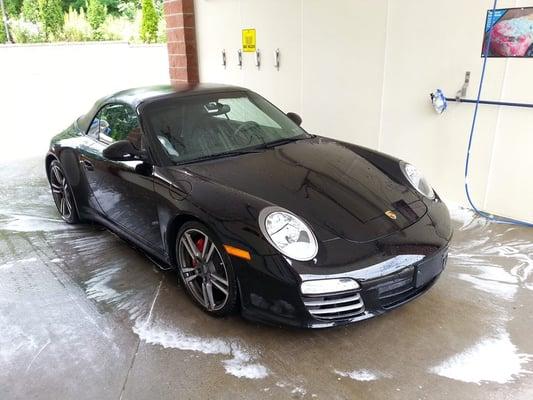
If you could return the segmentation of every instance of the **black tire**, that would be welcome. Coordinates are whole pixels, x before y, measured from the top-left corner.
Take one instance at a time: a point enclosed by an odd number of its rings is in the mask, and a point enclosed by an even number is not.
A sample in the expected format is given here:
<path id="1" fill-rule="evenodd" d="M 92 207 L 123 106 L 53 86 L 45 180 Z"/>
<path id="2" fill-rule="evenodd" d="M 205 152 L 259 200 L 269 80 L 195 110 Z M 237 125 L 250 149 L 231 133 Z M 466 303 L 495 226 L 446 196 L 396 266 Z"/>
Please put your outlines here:
<path id="1" fill-rule="evenodd" d="M 64 221 L 70 224 L 76 224 L 80 222 L 79 215 L 76 206 L 72 189 L 66 178 L 62 167 L 59 161 L 55 160 L 50 163 L 48 174 L 50 187 L 54 201 L 59 213 Z"/>
<path id="2" fill-rule="evenodd" d="M 238 290 L 234 270 L 230 259 L 224 249 L 223 245 L 213 231 L 203 224 L 195 221 L 191 221 L 182 225 L 176 236 L 175 253 L 179 276 L 187 293 L 202 310 L 212 316 L 221 317 L 236 313 L 238 306 Z M 191 252 L 196 253 L 195 257 L 191 256 Z M 191 251 L 191 243 L 195 246 Z M 226 288 L 227 294 L 222 290 Z"/>

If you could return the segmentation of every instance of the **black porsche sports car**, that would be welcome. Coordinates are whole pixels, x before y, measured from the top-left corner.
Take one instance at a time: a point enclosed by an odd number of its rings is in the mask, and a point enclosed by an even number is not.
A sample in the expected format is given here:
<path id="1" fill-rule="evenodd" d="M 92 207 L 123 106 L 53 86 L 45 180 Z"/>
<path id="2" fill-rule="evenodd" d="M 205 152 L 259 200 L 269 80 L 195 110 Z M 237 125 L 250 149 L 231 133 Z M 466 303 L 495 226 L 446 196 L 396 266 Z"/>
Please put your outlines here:
<path id="1" fill-rule="evenodd" d="M 428 183 L 412 165 L 373 150 L 308 133 L 300 127 L 301 118 L 293 113 L 285 114 L 258 94 L 243 88 L 218 85 L 199 85 L 187 87 L 160 86 L 126 90 L 97 101 L 93 108 L 52 140 L 46 159 L 46 170 L 55 204 L 65 222 L 96 221 L 130 241 L 164 266 L 176 269 L 189 295 L 207 314 L 222 316 L 240 310 L 245 317 L 259 321 L 305 327 L 327 327 L 356 321 L 375 316 L 413 299 L 431 287 L 444 269 L 452 231 L 447 208 Z"/>

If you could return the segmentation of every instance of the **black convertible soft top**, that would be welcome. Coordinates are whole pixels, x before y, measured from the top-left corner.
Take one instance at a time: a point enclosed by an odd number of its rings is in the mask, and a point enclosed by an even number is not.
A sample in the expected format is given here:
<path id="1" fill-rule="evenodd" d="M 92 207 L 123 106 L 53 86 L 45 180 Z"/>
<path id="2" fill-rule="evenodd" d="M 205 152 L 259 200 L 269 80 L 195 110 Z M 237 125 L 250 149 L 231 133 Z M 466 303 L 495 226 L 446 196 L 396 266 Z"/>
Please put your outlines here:
<path id="1" fill-rule="evenodd" d="M 112 102 L 117 102 L 129 104 L 134 109 L 144 102 L 162 98 L 183 97 L 189 95 L 231 91 L 247 91 L 247 89 L 235 86 L 220 84 L 207 84 L 203 84 L 189 85 L 188 84 L 178 85 L 159 85 L 133 88 L 117 92 L 99 99 L 93 106 L 89 112 L 79 117 L 76 123 L 81 132 L 86 132 L 93 118 L 97 112 L 105 103 Z"/>

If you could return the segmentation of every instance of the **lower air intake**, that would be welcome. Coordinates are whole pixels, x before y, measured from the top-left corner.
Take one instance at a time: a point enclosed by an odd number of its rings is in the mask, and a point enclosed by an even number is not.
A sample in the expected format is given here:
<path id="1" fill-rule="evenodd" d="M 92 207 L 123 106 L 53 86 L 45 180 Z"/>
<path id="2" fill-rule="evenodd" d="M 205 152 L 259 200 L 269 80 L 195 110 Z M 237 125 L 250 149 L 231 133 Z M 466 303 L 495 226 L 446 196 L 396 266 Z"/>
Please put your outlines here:
<path id="1" fill-rule="evenodd" d="M 306 307 L 310 314 L 317 319 L 328 320 L 339 320 L 351 318 L 359 315 L 364 312 L 364 304 L 359 292 L 350 291 L 339 294 L 328 294 L 308 296 L 310 295 L 303 296 L 303 300 Z"/>

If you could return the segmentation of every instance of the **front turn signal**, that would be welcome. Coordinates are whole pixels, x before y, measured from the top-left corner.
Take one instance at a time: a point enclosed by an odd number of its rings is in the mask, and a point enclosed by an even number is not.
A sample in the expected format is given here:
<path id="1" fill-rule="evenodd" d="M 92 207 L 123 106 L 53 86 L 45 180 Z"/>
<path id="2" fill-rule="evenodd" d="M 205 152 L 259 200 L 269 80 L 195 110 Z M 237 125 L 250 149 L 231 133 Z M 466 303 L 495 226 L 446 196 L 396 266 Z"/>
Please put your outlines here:
<path id="1" fill-rule="evenodd" d="M 249 252 L 229 245 L 224 245 L 226 252 L 230 255 L 247 260 L 251 260 L 251 256 Z"/>

